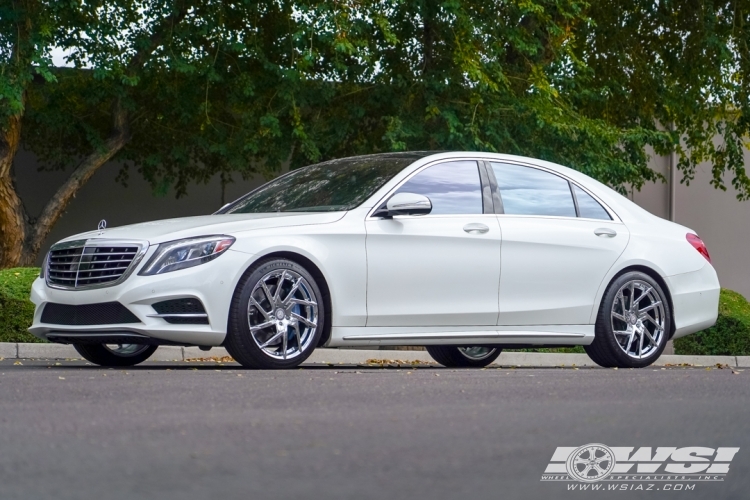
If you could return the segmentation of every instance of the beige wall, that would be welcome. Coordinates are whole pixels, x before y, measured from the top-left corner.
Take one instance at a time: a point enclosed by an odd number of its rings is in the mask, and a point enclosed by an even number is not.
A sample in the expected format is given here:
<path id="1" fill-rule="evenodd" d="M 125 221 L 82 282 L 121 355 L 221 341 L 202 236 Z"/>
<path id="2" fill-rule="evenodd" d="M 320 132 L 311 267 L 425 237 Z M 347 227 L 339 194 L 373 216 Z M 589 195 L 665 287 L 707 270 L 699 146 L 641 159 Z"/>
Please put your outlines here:
<path id="1" fill-rule="evenodd" d="M 95 228 L 101 219 L 106 219 L 110 227 L 150 220 L 212 213 L 221 206 L 221 190 L 217 178 L 206 185 L 190 185 L 187 196 L 176 200 L 172 191 L 166 197 L 155 197 L 147 183 L 135 172 L 131 172 L 129 187 L 124 187 L 114 181 L 118 170 L 115 164 L 108 164 L 97 173 L 72 202 L 46 241 L 43 252 L 54 242 L 71 234 Z M 694 229 L 706 243 L 723 286 L 737 291 L 750 299 L 750 202 L 737 202 L 733 188 L 725 192 L 714 189 L 709 183 L 711 178 L 710 167 L 701 164 L 696 173 L 696 179 L 689 187 L 682 184 L 676 185 L 675 210 L 675 221 Z M 16 178 L 23 199 L 31 214 L 39 214 L 43 204 L 65 177 L 65 172 L 38 172 L 33 156 L 21 154 L 16 163 Z M 669 185 L 661 183 L 647 185 L 632 194 L 632 200 L 658 216 L 668 218 L 669 206 Z M 237 176 L 236 182 L 228 186 L 225 194 L 227 202 L 236 198 L 258 185 L 260 180 L 243 181 Z M 669 158 L 653 157 L 651 166 L 668 178 Z M 746 152 L 746 165 L 750 165 L 750 152 Z"/>
<path id="2" fill-rule="evenodd" d="M 711 169 L 709 164 L 700 164 L 696 171 L 695 179 L 689 186 L 680 183 L 681 175 L 678 173 L 675 189 L 675 221 L 696 231 L 706 244 L 723 287 L 737 291 L 750 299 L 750 201 L 739 202 L 736 198 L 736 192 L 731 186 L 731 177 L 724 178 L 728 191 L 717 190 L 710 185 Z M 634 192 L 632 198 L 636 203 L 658 216 L 668 219 L 669 205 L 669 186 L 665 183 L 645 185 L 640 192 Z M 652 168 L 660 172 L 669 179 L 669 157 L 654 157 L 651 162 Z M 745 150 L 745 165 L 750 166 L 750 151 Z"/>

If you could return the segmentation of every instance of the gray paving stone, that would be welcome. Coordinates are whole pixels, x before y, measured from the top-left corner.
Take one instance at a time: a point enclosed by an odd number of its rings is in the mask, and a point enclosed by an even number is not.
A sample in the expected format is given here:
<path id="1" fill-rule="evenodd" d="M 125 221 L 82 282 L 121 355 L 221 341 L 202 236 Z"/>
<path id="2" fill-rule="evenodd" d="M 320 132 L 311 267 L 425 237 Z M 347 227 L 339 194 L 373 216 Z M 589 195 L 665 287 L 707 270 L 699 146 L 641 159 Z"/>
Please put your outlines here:
<path id="1" fill-rule="evenodd" d="M 13 359 L 17 357 L 17 343 L 0 343 L 0 358 L 7 359 Z"/>
<path id="2" fill-rule="evenodd" d="M 18 343 L 18 358 L 25 359 L 82 359 L 81 355 L 70 345 L 46 343 Z"/>
<path id="3" fill-rule="evenodd" d="M 184 347 L 184 359 L 209 358 L 220 358 L 224 357 L 229 356 L 225 348 L 221 347 L 213 347 L 208 351 L 203 351 L 196 347 Z"/>
<path id="4" fill-rule="evenodd" d="M 183 347 L 179 346 L 160 346 L 154 353 L 146 362 L 163 361 L 183 361 Z"/>
<path id="5" fill-rule="evenodd" d="M 679 355 L 663 355 L 653 364 L 657 366 L 686 364 L 696 366 L 704 366 L 708 367 L 717 365 L 728 365 L 732 367 L 736 366 L 737 361 L 735 356 L 701 356 Z"/>

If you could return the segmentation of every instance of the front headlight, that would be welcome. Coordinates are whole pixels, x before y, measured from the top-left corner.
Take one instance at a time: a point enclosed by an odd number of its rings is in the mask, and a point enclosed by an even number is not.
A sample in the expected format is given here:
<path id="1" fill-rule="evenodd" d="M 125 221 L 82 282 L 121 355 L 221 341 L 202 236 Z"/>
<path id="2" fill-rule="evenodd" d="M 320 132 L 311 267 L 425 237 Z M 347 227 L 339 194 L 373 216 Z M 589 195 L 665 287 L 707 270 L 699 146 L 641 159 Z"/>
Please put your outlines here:
<path id="1" fill-rule="evenodd" d="M 223 253 L 235 242 L 235 238 L 228 236 L 207 236 L 205 237 L 185 239 L 160 244 L 154 254 L 138 274 L 144 276 L 161 274 L 193 267 L 211 261 Z"/>

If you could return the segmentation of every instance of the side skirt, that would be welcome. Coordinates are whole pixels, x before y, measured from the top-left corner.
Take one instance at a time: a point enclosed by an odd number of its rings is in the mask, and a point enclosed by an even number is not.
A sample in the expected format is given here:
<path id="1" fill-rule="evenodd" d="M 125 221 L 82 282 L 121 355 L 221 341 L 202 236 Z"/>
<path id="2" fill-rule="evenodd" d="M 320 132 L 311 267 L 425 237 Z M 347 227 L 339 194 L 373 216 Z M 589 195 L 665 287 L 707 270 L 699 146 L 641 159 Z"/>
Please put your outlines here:
<path id="1" fill-rule="evenodd" d="M 494 326 L 440 327 L 333 327 L 327 347 L 337 347 L 379 345 L 516 345 L 522 346 L 534 345 L 557 345 L 561 346 L 574 345 L 589 345 L 594 339 L 594 325 L 539 325 L 535 326 Z"/>

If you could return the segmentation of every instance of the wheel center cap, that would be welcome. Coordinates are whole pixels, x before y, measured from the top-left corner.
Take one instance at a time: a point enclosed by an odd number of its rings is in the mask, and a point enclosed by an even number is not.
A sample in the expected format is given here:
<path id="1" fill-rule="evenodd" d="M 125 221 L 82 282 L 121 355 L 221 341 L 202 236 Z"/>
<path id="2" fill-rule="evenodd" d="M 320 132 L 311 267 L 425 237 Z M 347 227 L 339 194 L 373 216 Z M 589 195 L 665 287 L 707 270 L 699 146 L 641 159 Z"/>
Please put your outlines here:
<path id="1" fill-rule="evenodd" d="M 634 325 L 637 323 L 637 316 L 633 312 L 629 313 L 628 318 L 629 322 Z"/>
<path id="2" fill-rule="evenodd" d="M 285 313 L 283 309 L 280 308 L 276 310 L 275 315 L 278 320 L 283 320 L 285 317 Z"/>

